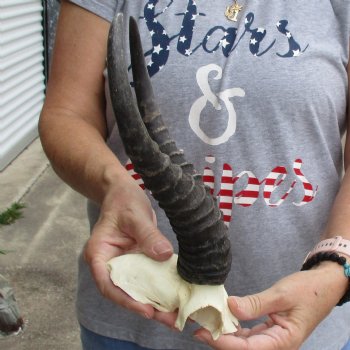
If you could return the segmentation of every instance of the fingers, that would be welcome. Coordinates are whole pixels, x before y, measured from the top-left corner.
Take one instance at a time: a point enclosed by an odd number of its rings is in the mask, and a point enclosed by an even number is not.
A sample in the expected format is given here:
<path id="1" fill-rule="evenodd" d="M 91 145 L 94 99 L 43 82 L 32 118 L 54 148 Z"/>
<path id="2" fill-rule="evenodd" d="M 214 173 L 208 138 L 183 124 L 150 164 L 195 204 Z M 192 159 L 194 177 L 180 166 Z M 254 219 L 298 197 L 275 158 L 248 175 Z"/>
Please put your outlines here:
<path id="1" fill-rule="evenodd" d="M 175 327 L 175 323 L 177 318 L 177 312 L 163 312 L 155 310 L 153 319 L 154 319 L 160 322 L 174 330 L 178 331 L 179 330 Z"/>
<path id="2" fill-rule="evenodd" d="M 214 341 L 210 333 L 207 330 L 201 329 L 195 332 L 195 338 L 199 341 L 207 344 L 214 349 L 219 350 L 233 350 L 237 349 L 242 350 L 253 350 L 253 348 L 250 348 L 246 339 L 242 337 L 237 337 L 233 335 L 227 335 L 221 336 L 218 340 Z M 254 348 L 260 350 L 262 348 Z"/>
<path id="3" fill-rule="evenodd" d="M 95 256 L 90 262 L 90 268 L 96 284 L 102 295 L 117 304 L 129 310 L 137 313 L 143 317 L 149 319 L 154 319 L 175 330 L 174 324 L 178 314 L 175 312 L 170 313 L 160 312 L 156 310 L 150 305 L 139 303 L 133 299 L 122 290 L 113 284 L 111 281 L 104 257 L 102 256 Z"/>
<path id="4" fill-rule="evenodd" d="M 171 244 L 155 226 L 144 227 L 144 228 L 140 227 L 136 232 L 138 232 L 136 240 L 137 240 L 140 247 L 143 253 L 152 258 L 159 261 L 163 261 L 169 259 L 173 253 L 173 249 Z"/>
<path id="5" fill-rule="evenodd" d="M 156 221 L 154 215 L 151 216 L 139 215 L 137 213 L 129 211 L 130 212 L 125 212 L 120 216 L 119 229 L 131 235 L 136 241 L 141 251 L 146 255 L 155 260 L 162 261 L 167 260 L 173 253 L 173 248 L 171 244 L 158 229 L 156 226 Z"/>
<path id="6" fill-rule="evenodd" d="M 154 308 L 150 305 L 145 305 L 135 301 L 119 288 L 112 283 L 107 266 L 108 261 L 113 258 L 128 253 L 141 251 L 150 257 L 159 261 L 166 260 L 171 257 L 173 250 L 171 243 L 164 237 L 158 229 L 155 215 L 147 198 L 141 190 L 132 188 L 128 190 L 128 185 L 124 185 L 124 190 L 115 190 L 107 195 L 101 207 L 100 216 L 85 247 L 84 254 L 85 259 L 89 266 L 97 287 L 103 296 L 115 303 L 123 307 L 138 313 L 142 316 L 148 318 L 153 318 L 155 313 Z M 162 323 L 171 324 L 171 320 L 166 318 Z"/>
<path id="7" fill-rule="evenodd" d="M 308 293 L 305 292 L 305 276 L 297 273 L 283 279 L 270 288 L 260 293 L 255 294 L 243 297 L 229 297 L 228 304 L 231 311 L 239 320 L 253 320 L 268 316 L 266 322 L 260 324 L 250 329 L 240 329 L 234 334 L 221 336 L 218 340 L 214 341 L 209 332 L 203 329 L 198 330 L 195 334 L 196 338 L 208 344 L 213 348 L 219 350 L 251 350 L 255 349 L 264 350 L 274 350 L 278 349 L 289 350 L 293 350 L 298 349 L 308 334 L 309 323 L 314 326 L 319 320 L 314 315 L 309 322 L 307 316 L 311 314 L 312 304 L 308 298 L 312 300 L 312 290 Z M 303 292 L 303 298 L 299 297 Z"/>
<path id="8" fill-rule="evenodd" d="M 283 297 L 283 293 L 279 292 L 276 292 L 275 288 L 271 288 L 259 293 L 243 297 L 229 297 L 228 302 L 229 307 L 231 311 L 238 319 L 243 320 L 251 320 L 259 318 L 270 314 L 276 312 L 280 312 L 286 310 L 290 307 L 288 299 Z"/>
<path id="9" fill-rule="evenodd" d="M 150 305 L 145 305 L 135 301 L 129 296 L 119 288 L 117 287 L 111 282 L 108 269 L 106 267 L 106 263 L 104 258 L 98 256 L 93 258 L 90 262 L 90 269 L 98 289 L 102 295 L 110 300 L 115 303 L 132 311 L 136 312 L 142 316 L 149 319 L 154 317 L 154 308 Z"/>
<path id="10" fill-rule="evenodd" d="M 236 336 L 235 334 L 223 335 L 218 340 L 214 341 L 210 334 L 207 330 L 201 329 L 194 334 L 196 339 L 209 345 L 214 349 L 219 350 L 278 350 L 296 350 L 297 348 L 290 339 L 288 330 L 282 328 L 279 326 L 275 325 L 270 328 L 254 334 L 249 334 L 247 337 L 243 336 Z"/>

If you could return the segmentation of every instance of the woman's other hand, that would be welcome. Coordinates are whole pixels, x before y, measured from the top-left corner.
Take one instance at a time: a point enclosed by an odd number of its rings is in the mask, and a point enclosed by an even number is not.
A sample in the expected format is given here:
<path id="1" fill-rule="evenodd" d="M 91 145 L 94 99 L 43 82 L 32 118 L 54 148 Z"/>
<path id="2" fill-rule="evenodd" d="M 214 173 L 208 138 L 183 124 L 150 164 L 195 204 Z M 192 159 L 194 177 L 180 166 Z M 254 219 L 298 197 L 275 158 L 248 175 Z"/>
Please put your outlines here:
<path id="1" fill-rule="evenodd" d="M 235 334 L 223 335 L 216 342 L 211 338 L 210 333 L 203 329 L 196 331 L 195 335 L 197 339 L 208 344 L 213 348 L 219 350 L 297 350 L 320 322 L 327 316 L 345 293 L 348 283 L 342 267 L 333 262 L 324 262 L 314 269 L 293 274 L 284 278 L 268 289 L 258 294 L 242 297 L 229 297 L 229 306 L 232 313 L 240 320 L 252 320 L 266 317 L 265 321 L 250 329 L 246 328 L 239 329 Z"/>

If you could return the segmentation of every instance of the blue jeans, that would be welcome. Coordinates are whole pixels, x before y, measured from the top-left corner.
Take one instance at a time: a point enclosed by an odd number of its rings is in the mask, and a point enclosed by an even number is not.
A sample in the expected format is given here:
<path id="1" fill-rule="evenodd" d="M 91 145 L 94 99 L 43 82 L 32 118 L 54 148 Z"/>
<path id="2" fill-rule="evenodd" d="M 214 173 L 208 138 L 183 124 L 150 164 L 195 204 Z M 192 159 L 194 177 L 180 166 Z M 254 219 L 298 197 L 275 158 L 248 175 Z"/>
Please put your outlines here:
<path id="1" fill-rule="evenodd" d="M 82 348 L 84 350 L 151 350 L 153 349 L 143 347 L 136 344 L 132 342 L 111 338 L 99 335 L 89 330 L 82 326 L 80 326 L 81 331 L 80 336 L 81 336 Z"/>
<path id="2" fill-rule="evenodd" d="M 83 350 L 153 350 L 148 348 L 142 347 L 132 342 L 120 340 L 102 336 L 95 333 L 89 330 L 82 326 L 81 327 L 81 339 Z M 342 350 L 350 350 L 350 339 L 349 341 Z"/>
<path id="3" fill-rule="evenodd" d="M 350 350 L 350 339 L 348 342 L 342 350 Z"/>

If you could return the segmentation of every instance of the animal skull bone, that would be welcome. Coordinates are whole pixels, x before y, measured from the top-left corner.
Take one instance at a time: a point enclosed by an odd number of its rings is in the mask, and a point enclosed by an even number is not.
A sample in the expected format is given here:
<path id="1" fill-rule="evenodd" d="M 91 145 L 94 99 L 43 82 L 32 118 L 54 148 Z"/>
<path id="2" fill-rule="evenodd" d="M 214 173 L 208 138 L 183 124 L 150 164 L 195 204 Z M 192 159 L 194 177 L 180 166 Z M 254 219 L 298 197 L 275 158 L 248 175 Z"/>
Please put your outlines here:
<path id="1" fill-rule="evenodd" d="M 111 259 L 108 263 L 108 267 L 110 271 L 110 276 L 114 284 L 123 290 L 134 299 L 142 303 L 151 305 L 159 311 L 168 312 L 172 312 L 178 309 L 178 316 L 175 325 L 178 329 L 182 331 L 188 318 L 190 318 L 211 332 L 213 339 L 217 339 L 221 334 L 234 333 L 237 329 L 238 321 L 231 313 L 227 304 L 228 295 L 223 285 L 198 285 L 189 283 L 181 278 L 177 272 L 176 266 L 177 260 L 177 255 L 175 254 L 168 260 L 164 262 L 158 262 L 153 260 L 142 254 L 127 254 Z"/>

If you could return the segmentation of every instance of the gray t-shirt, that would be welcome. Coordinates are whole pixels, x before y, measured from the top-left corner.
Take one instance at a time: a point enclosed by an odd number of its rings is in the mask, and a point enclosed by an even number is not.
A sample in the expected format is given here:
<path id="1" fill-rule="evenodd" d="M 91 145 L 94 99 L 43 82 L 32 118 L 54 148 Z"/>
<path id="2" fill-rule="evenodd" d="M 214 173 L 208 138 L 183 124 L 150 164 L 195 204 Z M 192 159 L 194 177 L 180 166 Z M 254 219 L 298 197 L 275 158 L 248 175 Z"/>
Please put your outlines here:
<path id="1" fill-rule="evenodd" d="M 126 18 L 131 15 L 138 19 L 145 55 L 155 92 L 163 115 L 171 134 L 187 157 L 204 176 L 204 180 L 217 196 L 232 239 L 233 264 L 226 285 L 229 295 L 246 295 L 266 289 L 282 277 L 299 270 L 306 254 L 318 241 L 324 229 L 329 211 L 340 184 L 342 169 L 342 154 L 341 139 L 346 128 L 347 78 L 347 65 L 349 60 L 350 0 L 268 0 L 241 0 L 244 9 L 239 13 L 237 23 L 227 20 L 224 13 L 231 1 L 155 0 L 114 1 L 74 0 L 73 2 L 110 21 L 116 12 L 123 12 Z M 193 324 L 185 332 L 177 334 L 154 321 L 146 320 L 114 305 L 99 294 L 86 265 L 80 258 L 79 288 L 77 306 L 79 321 L 89 329 L 103 335 L 132 341 L 144 346 L 159 349 L 204 349 L 208 347 L 192 340 Z M 350 336 L 350 305 L 336 308 L 321 324 L 303 346 L 303 350 L 340 350 Z M 123 150 L 108 101 L 106 113 L 109 131 L 108 144 L 134 177 L 133 170 Z M 153 202 L 161 231 L 170 238 L 176 247 L 175 237 L 162 211 Z M 97 219 L 98 209 L 93 203 L 89 203 L 89 217 L 92 226 Z"/>

